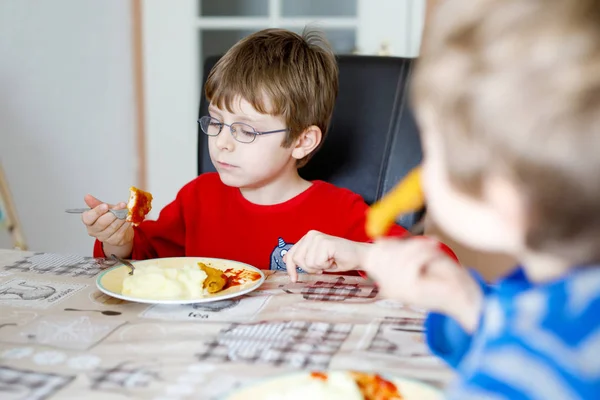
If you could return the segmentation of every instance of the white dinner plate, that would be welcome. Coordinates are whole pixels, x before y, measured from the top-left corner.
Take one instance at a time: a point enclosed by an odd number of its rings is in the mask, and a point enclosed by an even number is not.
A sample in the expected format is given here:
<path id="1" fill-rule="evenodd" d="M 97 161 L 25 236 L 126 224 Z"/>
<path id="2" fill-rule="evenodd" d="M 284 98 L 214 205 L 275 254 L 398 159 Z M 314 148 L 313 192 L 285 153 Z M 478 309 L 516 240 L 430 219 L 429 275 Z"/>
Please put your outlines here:
<path id="1" fill-rule="evenodd" d="M 244 283 L 233 286 L 213 294 L 206 294 L 201 297 L 193 298 L 148 298 L 137 297 L 122 294 L 122 283 L 131 270 L 125 265 L 119 265 L 102 272 L 96 279 L 96 284 L 99 290 L 110 296 L 127 301 L 154 304 L 190 304 L 214 302 L 240 296 L 256 290 L 265 281 L 265 275 L 260 269 L 244 263 L 229 260 L 197 257 L 179 257 L 177 258 L 164 258 L 139 261 L 131 261 L 135 268 L 147 265 L 158 265 L 165 268 L 181 268 L 185 265 L 193 265 L 200 262 L 217 269 L 223 270 L 226 275 L 239 274 L 244 274 L 254 279 Z"/>
<path id="2" fill-rule="evenodd" d="M 320 398 L 315 387 L 315 379 L 310 372 L 302 372 L 283 375 L 259 381 L 244 387 L 227 396 L 223 400 L 247 400 L 252 399 L 275 400 L 293 400 L 304 398 L 311 400 L 328 400 L 349 399 L 348 389 L 352 392 L 352 379 L 340 381 L 340 374 L 349 374 L 349 371 L 329 371 L 324 373 L 330 376 L 337 374 L 335 382 L 330 385 L 336 387 L 337 394 L 331 393 L 325 394 Z M 382 377 L 395 385 L 403 400 L 442 400 L 442 394 L 440 390 L 434 387 L 415 380 L 381 374 Z M 348 381 L 351 386 L 348 388 Z"/>

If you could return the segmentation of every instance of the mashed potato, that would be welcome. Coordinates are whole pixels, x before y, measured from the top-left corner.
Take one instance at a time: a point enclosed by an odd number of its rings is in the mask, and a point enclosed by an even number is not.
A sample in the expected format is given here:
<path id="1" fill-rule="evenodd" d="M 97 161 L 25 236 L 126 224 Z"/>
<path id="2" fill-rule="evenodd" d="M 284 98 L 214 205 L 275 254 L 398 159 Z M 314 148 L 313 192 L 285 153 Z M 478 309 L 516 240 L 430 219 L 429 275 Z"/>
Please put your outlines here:
<path id="1" fill-rule="evenodd" d="M 175 298 L 180 299 L 198 298 L 203 296 L 206 292 L 203 288 L 203 284 L 207 277 L 207 274 L 197 266 L 184 265 L 182 268 L 173 268 L 163 267 L 156 265 L 148 265 L 144 266 L 136 267 L 133 275 L 129 275 L 123 280 L 122 294 L 140 298 L 167 299 Z"/>
<path id="2" fill-rule="evenodd" d="M 281 386 L 274 394 L 264 397 L 265 400 L 361 400 L 365 400 L 354 380 L 348 373 L 336 371 L 327 373 L 327 378 L 325 380 L 314 378 L 308 375 L 300 382 L 296 382 L 291 386 Z"/>

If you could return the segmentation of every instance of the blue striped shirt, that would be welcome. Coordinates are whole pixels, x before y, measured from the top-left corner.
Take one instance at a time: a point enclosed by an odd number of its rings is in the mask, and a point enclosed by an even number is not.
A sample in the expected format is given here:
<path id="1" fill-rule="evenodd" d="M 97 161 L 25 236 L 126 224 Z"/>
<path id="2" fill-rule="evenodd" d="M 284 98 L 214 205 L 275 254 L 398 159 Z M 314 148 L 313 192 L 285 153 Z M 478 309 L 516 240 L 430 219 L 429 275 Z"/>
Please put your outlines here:
<path id="1" fill-rule="evenodd" d="M 458 378 L 448 389 L 447 395 L 449 399 L 509 399 L 513 400 L 530 399 L 556 400 L 583 399 L 600 399 L 600 267 L 585 267 L 572 270 L 568 275 L 559 280 L 542 284 L 534 284 L 528 281 L 522 269 L 518 269 L 494 286 L 487 286 L 480 277 L 474 273 L 486 295 L 486 299 L 479 327 L 473 335 L 467 334 L 453 319 L 437 313 L 430 313 L 426 322 L 428 345 L 433 352 L 442 358 L 457 371 Z"/>

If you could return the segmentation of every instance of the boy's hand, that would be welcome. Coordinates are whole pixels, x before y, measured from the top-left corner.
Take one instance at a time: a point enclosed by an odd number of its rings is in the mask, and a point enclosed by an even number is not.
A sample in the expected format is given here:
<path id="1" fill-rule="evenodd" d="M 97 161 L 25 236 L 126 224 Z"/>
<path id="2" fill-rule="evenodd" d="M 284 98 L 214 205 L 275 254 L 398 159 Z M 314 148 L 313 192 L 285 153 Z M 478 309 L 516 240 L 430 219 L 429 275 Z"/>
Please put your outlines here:
<path id="1" fill-rule="evenodd" d="M 395 299 L 434 311 L 442 312 L 456 319 L 467 331 L 472 332 L 477 326 L 482 307 L 483 295 L 479 285 L 470 275 L 468 271 L 458 264 L 441 250 L 437 242 L 419 238 L 410 240 L 397 240 L 392 239 L 382 240 L 376 243 L 369 248 L 362 267 L 370 276 L 376 280 L 382 296 Z"/>
<path id="2" fill-rule="evenodd" d="M 87 231 L 90 236 L 94 237 L 104 244 L 115 246 L 131 246 L 133 240 L 134 232 L 131 223 L 118 219 L 112 213 L 108 212 L 109 208 L 118 209 L 122 209 L 126 208 L 126 203 L 120 203 L 114 206 L 102 202 L 91 195 L 86 195 L 84 199 L 86 203 L 91 209 L 82 214 L 82 222 L 86 225 Z"/>
<path id="3" fill-rule="evenodd" d="M 298 277 L 296 268 L 299 267 L 309 273 L 338 272 L 346 271 L 356 269 L 361 263 L 369 245 L 364 243 L 355 242 L 337 237 L 324 234 L 317 231 L 310 231 L 288 251 L 284 258 L 288 274 L 293 282 L 296 282 Z"/>

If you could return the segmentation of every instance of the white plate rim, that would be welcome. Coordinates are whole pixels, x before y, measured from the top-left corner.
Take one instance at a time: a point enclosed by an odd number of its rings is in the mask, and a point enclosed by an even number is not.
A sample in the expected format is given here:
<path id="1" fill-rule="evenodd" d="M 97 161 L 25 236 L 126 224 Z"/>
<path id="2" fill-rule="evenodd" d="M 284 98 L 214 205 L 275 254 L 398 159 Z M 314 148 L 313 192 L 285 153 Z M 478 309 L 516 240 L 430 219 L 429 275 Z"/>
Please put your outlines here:
<path id="1" fill-rule="evenodd" d="M 348 370 L 340 369 L 332 369 L 334 370 L 318 371 L 297 371 L 284 373 L 269 377 L 260 378 L 250 383 L 248 383 L 236 388 L 219 398 L 219 400 L 231 400 L 234 395 L 243 394 L 244 391 L 265 383 L 296 375 L 300 376 L 305 374 L 309 374 L 313 372 L 331 373 L 332 372 L 360 372 L 372 374 L 376 374 L 387 380 L 394 381 L 394 380 L 403 381 L 407 381 L 425 386 L 440 396 L 439 399 L 443 399 L 443 391 L 439 388 L 418 379 L 384 373 L 369 371 Z"/>
<path id="2" fill-rule="evenodd" d="M 102 278 L 107 274 L 112 271 L 126 266 L 119 264 L 102 271 L 96 278 L 96 286 L 100 291 L 109 296 L 119 299 L 137 303 L 150 304 L 157 304 L 180 305 L 194 304 L 214 302 L 238 297 L 251 292 L 259 288 L 266 280 L 266 276 L 263 271 L 251 265 L 242 262 L 220 258 L 184 256 L 180 257 L 170 257 L 155 259 L 137 260 L 131 261 L 134 266 L 139 262 L 146 262 L 154 260 L 158 260 L 165 261 L 186 258 L 220 262 L 229 262 L 242 265 L 246 268 L 257 272 L 261 275 L 260 279 L 256 280 L 254 284 L 240 291 L 220 296 L 215 296 L 190 299 L 175 299 L 171 300 L 151 299 L 134 297 L 111 291 L 104 287 L 101 282 Z"/>

